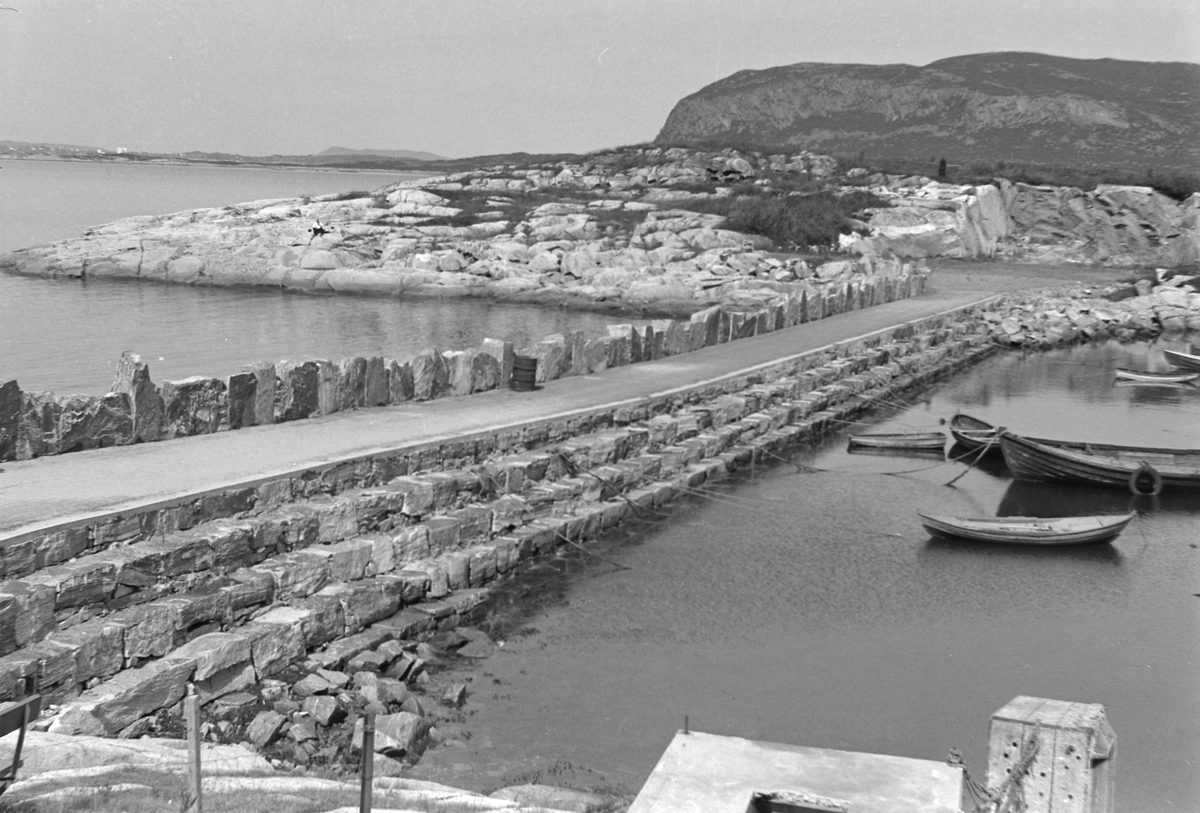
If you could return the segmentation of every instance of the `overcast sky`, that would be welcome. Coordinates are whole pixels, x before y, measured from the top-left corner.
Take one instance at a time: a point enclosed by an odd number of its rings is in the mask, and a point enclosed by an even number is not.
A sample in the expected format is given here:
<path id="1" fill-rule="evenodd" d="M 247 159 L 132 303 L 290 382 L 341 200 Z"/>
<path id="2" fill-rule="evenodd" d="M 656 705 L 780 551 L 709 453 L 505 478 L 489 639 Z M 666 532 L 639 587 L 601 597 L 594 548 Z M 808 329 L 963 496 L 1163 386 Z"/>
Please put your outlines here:
<path id="1" fill-rule="evenodd" d="M 256 155 L 317 153 L 330 146 L 420 150 L 456 157 L 505 152 L 580 152 L 653 139 L 676 101 L 730 72 L 804 62 L 897 63 L 920 65 L 945 57 L 1001 50 L 1037 51 L 1067 57 L 1200 62 L 1200 1 L 1188 0 L 495 0 L 0 0 L 20 12 L 0 11 L 0 140 L 52 142 L 159 152 L 202 150 Z"/>

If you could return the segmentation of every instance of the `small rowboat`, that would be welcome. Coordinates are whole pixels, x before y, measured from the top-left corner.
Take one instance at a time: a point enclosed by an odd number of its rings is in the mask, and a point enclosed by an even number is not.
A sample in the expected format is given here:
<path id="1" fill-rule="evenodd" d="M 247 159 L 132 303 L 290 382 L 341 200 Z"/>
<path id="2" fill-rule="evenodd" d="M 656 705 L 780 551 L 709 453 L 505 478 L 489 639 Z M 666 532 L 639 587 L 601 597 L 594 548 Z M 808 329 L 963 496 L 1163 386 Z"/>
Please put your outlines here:
<path id="1" fill-rule="evenodd" d="M 1141 371 L 1124 368 L 1116 368 L 1114 372 L 1117 379 L 1141 383 L 1153 383 L 1157 384 L 1170 383 L 1184 383 L 1200 378 L 1200 370 L 1193 372 L 1185 370 L 1179 370 L 1164 372 Z"/>
<path id="2" fill-rule="evenodd" d="M 849 449 L 864 448 L 892 450 L 900 450 L 939 451 L 943 449 L 945 444 L 945 435 L 939 431 L 930 433 L 904 433 L 853 435 L 849 437 Z"/>
<path id="3" fill-rule="evenodd" d="M 1135 514 L 1047 518 L 1013 517 L 991 518 L 969 518 L 928 515 L 918 512 L 927 531 L 935 538 L 960 539 L 982 542 L 1053 546 L 1097 543 L 1111 540 L 1120 534 L 1135 516 Z"/>
<path id="4" fill-rule="evenodd" d="M 999 454 L 998 430 L 994 425 L 962 413 L 956 413 L 949 422 L 949 430 L 956 443 L 971 451 L 975 451 L 988 447 L 988 454 L 993 453 Z"/>
<path id="5" fill-rule="evenodd" d="M 1177 351 L 1164 348 L 1162 351 L 1165 358 L 1173 367 L 1200 371 L 1200 354 L 1194 354 Z"/>
<path id="6" fill-rule="evenodd" d="M 1125 446 L 1112 444 L 1072 442 L 1023 437 L 1005 431 L 1000 434 L 1000 443 L 1007 467 L 1016 479 L 1025 480 L 1128 487 L 1133 493 L 1140 495 L 1157 495 L 1164 489 L 1200 489 L 1200 449 L 1177 449 Z"/>

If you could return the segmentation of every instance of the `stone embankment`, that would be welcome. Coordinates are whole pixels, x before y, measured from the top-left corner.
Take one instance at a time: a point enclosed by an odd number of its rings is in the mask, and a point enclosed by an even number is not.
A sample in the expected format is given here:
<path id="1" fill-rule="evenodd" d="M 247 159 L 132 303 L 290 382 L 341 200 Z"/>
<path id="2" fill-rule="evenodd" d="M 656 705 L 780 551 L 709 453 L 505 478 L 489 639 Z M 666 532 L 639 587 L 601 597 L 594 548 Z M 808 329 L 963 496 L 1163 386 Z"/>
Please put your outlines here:
<path id="1" fill-rule="evenodd" d="M 223 379 L 199 376 L 156 384 L 141 357 L 127 353 L 120 361 L 112 391 L 104 395 L 57 395 L 47 392 L 24 392 L 17 381 L 0 382 L 0 461 L 30 458 L 131 443 L 164 440 L 302 419 L 342 411 L 477 393 L 509 385 L 516 351 L 511 342 L 488 339 L 477 349 L 442 351 L 434 347 L 408 360 L 361 356 L 337 361 L 323 359 L 256 364 Z M 714 304 L 685 319 L 659 319 L 643 325 L 610 325 L 607 335 L 589 337 L 582 331 L 550 335 L 519 353 L 537 360 L 538 383 L 658 359 L 922 293 L 928 271 L 896 260 L 828 261 L 802 282 L 778 283 L 754 304 Z"/>
<path id="2" fill-rule="evenodd" d="M 951 257 L 962 258 L 1003 258 L 1036 263 L 1105 263 L 1115 265 L 1181 267 L 1200 263 L 1200 192 L 1180 204 L 1148 187 L 1102 185 L 1089 192 L 1069 187 L 1035 186 L 998 179 L 994 185 L 970 186 L 941 183 L 925 178 L 878 175 L 870 176 L 868 189 L 890 202 L 890 208 L 871 210 L 865 224 L 870 233 L 842 236 L 842 247 L 866 255 L 883 255 L 907 258 Z"/>
<path id="3" fill-rule="evenodd" d="M 211 739 L 255 743 L 281 767 L 353 763 L 355 731 L 364 712 L 375 711 L 386 734 L 376 739 L 380 772 L 400 772 L 426 749 L 447 746 L 463 735 L 462 714 L 472 701 L 471 686 L 439 685 L 436 666 L 442 658 L 484 658 L 499 645 L 472 624 L 486 607 L 489 584 L 534 557 L 585 541 L 744 466 L 766 459 L 951 366 L 966 364 L 994 349 L 979 306 L 932 317 L 831 346 L 683 393 L 577 416 L 536 422 L 515 430 L 356 460 L 123 516 L 5 540 L 0 548 L 0 699 L 7 699 L 20 677 L 36 676 L 53 710 L 51 732 L 130 737 L 178 731 L 180 703 L 190 682 L 204 704 Z"/>

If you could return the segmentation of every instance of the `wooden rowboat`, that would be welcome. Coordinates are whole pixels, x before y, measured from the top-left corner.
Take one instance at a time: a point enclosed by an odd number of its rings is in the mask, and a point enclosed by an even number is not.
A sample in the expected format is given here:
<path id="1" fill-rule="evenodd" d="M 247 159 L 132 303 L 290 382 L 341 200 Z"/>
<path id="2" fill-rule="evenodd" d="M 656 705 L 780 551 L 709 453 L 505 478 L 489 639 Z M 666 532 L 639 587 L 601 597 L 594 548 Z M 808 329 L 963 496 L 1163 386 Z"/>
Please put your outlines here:
<path id="1" fill-rule="evenodd" d="M 975 451 L 988 447 L 987 454 L 1000 454 L 997 427 L 984 421 L 962 413 L 956 413 L 949 422 L 949 430 L 956 443 L 971 451 Z"/>
<path id="2" fill-rule="evenodd" d="M 1022 437 L 1005 431 L 1000 434 L 1000 444 L 1006 464 L 1015 478 L 1024 480 L 1073 483 L 1125 487 L 1137 494 L 1158 494 L 1164 489 L 1200 489 L 1200 449 L 1172 449 L 1126 446 L 1111 444 L 1070 442 Z"/>
<path id="3" fill-rule="evenodd" d="M 935 538 L 960 539 L 983 542 L 1035 545 L 1069 545 L 1097 543 L 1111 540 L 1121 533 L 1133 518 L 1135 514 L 1047 518 L 1013 517 L 989 518 L 968 518 L 944 516 L 933 516 L 918 512 L 927 531 Z"/>
<path id="4" fill-rule="evenodd" d="M 894 450 L 918 450 L 922 451 L 937 450 L 943 450 L 945 443 L 945 435 L 939 431 L 930 433 L 902 433 L 853 435 L 849 437 L 849 448 L 864 448 Z"/>
<path id="5" fill-rule="evenodd" d="M 1178 370 L 1166 372 L 1140 371 L 1123 368 L 1115 368 L 1116 379 L 1141 383 L 1153 383 L 1157 384 L 1170 383 L 1183 383 L 1192 381 L 1200 377 L 1200 370 L 1193 372 L 1185 370 Z"/>
<path id="6" fill-rule="evenodd" d="M 1162 351 L 1165 358 L 1173 367 L 1200 371 L 1200 354 L 1193 354 L 1164 348 Z"/>

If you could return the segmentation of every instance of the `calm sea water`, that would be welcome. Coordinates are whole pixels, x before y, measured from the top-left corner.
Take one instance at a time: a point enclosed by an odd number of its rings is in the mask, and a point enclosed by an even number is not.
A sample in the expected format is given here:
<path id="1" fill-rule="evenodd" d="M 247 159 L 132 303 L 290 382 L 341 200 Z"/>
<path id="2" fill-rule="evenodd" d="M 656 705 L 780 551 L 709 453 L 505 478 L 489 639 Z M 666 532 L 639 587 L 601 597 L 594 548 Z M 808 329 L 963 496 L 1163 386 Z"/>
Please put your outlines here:
<path id="1" fill-rule="evenodd" d="M 252 361 L 382 355 L 405 359 L 433 345 L 443 350 L 474 348 L 486 337 L 511 340 L 520 347 L 553 332 L 581 329 L 591 334 L 602 333 L 605 325 L 629 320 L 607 315 L 469 300 L 381 299 L 358 296 L 323 296 L 270 290 L 198 288 L 126 281 L 51 280 L 0 275 L 0 380 L 17 379 L 25 390 L 99 394 L 109 391 L 118 357 L 127 349 L 144 356 L 156 381 L 198 375 L 226 376 Z M 114 165 L 77 162 L 6 161 L 0 175 L 0 251 L 77 236 L 87 227 L 125 217 L 273 197 L 375 189 L 406 176 L 398 173 L 327 172 L 181 166 Z"/>
<path id="2" fill-rule="evenodd" d="M 575 781 L 637 791 L 686 715 L 695 730 L 780 742 L 942 760 L 950 748 L 961 749 L 974 776 L 984 779 L 989 715 L 1020 694 L 1105 705 L 1118 737 L 1116 810 L 1150 812 L 1200 810 L 1200 575 L 1200 493 L 1137 498 L 1125 491 L 1014 483 L 1001 465 L 972 468 L 935 459 L 846 453 L 848 427 L 791 458 L 805 469 L 779 461 L 675 504 L 662 516 L 608 537 L 592 549 L 613 564 L 573 551 L 505 585 L 486 624 L 507 643 L 472 679 L 464 747 L 431 752 L 418 770 L 423 776 L 492 790 L 534 768 Z M 1200 448 L 1200 389 L 1114 388 L 1111 368 L 1162 358 L 1153 346 L 1111 344 L 1029 356 L 1006 355 L 935 387 L 910 406 L 863 422 L 874 431 L 937 430 L 958 410 L 1032 434 Z M 1114 544 L 1048 549 L 931 541 L 918 523 L 917 510 L 971 516 L 1019 514 L 1047 516 L 1138 511 L 1139 517 Z"/>
<path id="3" fill-rule="evenodd" d="M 420 177 L 419 173 L 290 170 L 185 165 L 125 164 L 59 161 L 8 160 L 0 163 L 0 252 L 77 237 L 88 228 L 128 216 L 164 214 L 194 208 L 213 207 L 259 199 L 373 190 L 403 179 Z"/>

